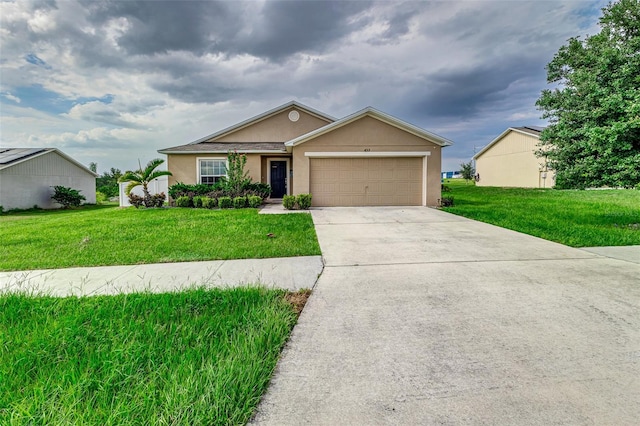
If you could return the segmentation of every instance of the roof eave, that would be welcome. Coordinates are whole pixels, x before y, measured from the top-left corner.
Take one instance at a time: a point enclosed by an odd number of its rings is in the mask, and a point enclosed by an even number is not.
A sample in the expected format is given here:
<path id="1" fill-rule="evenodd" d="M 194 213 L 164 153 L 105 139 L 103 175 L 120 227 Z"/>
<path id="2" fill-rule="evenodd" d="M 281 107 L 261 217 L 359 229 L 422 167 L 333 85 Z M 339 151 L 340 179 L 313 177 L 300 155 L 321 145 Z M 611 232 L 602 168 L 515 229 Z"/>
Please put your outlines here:
<path id="1" fill-rule="evenodd" d="M 203 150 L 179 151 L 163 150 L 159 150 L 156 152 L 163 154 L 220 154 L 227 154 L 231 151 L 237 152 L 241 154 L 286 154 L 288 151 L 277 150 L 239 150 Z"/>

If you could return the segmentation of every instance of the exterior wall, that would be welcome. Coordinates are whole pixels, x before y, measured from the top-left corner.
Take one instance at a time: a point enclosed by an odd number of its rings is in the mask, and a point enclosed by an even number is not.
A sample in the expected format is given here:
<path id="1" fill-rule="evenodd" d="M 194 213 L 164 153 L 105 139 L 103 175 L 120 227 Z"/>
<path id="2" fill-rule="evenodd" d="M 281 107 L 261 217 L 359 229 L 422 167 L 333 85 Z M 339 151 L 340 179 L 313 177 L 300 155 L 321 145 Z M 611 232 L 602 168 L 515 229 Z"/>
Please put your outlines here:
<path id="1" fill-rule="evenodd" d="M 293 148 L 293 165 L 295 181 L 292 188 L 292 194 L 308 193 L 310 189 L 309 185 L 310 167 L 309 157 L 304 156 L 306 152 L 364 152 L 368 149 L 372 152 L 399 151 L 428 151 L 432 154 L 426 157 L 427 165 L 427 206 L 436 206 L 441 196 L 441 185 L 440 181 L 441 165 L 441 147 L 412 134 L 371 117 L 365 117 L 294 147 Z"/>
<path id="2" fill-rule="evenodd" d="M 478 186 L 489 186 L 535 188 L 553 187 L 555 183 L 555 173 L 551 171 L 546 173 L 546 179 L 542 178 L 544 171 L 544 159 L 536 157 L 535 153 L 539 139 L 534 136 L 511 131 L 476 159 L 476 172 L 480 175 L 480 179 L 477 183 Z"/>
<path id="3" fill-rule="evenodd" d="M 54 192 L 52 187 L 59 185 L 79 190 L 81 194 L 86 197 L 85 203 L 95 204 L 96 200 L 95 176 L 67 160 L 55 152 L 49 153 L 36 157 L 0 171 L 0 204 L 5 210 L 12 209 L 27 209 L 36 206 L 47 209 L 61 206 L 50 199 Z"/>
<path id="4" fill-rule="evenodd" d="M 169 177 L 169 186 L 179 182 L 187 184 L 193 184 L 197 183 L 198 172 L 197 167 L 197 158 L 227 158 L 227 154 L 169 154 L 167 160 L 167 165 L 168 169 L 174 175 Z M 263 179 L 263 163 L 262 159 L 263 155 L 259 154 L 247 154 L 247 161 L 245 167 L 249 177 L 256 182 L 267 182 Z M 264 177 L 266 179 L 266 174 Z"/>
<path id="5" fill-rule="evenodd" d="M 292 139 L 329 124 L 330 122 L 316 117 L 292 106 L 292 107 L 285 110 L 275 115 L 221 137 L 210 140 L 220 142 L 284 142 Z M 288 115 L 291 110 L 299 111 L 300 116 L 299 120 L 295 122 L 289 120 Z"/>

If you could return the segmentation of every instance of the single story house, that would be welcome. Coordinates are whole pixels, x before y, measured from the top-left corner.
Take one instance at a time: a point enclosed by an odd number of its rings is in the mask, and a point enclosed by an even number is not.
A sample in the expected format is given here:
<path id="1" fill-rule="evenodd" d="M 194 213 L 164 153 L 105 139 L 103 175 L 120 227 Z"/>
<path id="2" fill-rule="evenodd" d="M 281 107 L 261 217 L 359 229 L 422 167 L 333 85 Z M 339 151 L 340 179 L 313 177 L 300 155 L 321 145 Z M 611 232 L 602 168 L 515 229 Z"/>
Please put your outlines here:
<path id="1" fill-rule="evenodd" d="M 313 206 L 437 205 L 440 197 L 441 148 L 453 144 L 449 140 L 370 107 L 338 119 L 292 100 L 283 105 L 231 126 L 188 144 L 159 150 L 158 152 L 167 155 L 168 170 L 174 175 L 169 178 L 169 185 L 179 182 L 212 184 L 226 173 L 226 155 L 231 151 L 247 154 L 246 170 L 253 181 L 268 183 L 271 187 L 271 198 L 278 199 L 285 195 L 308 193 L 313 194 Z"/>
<path id="2" fill-rule="evenodd" d="M 555 183 L 555 172 L 549 168 L 545 159 L 536 156 L 535 152 L 538 148 L 539 138 L 543 128 L 535 126 L 526 126 L 522 127 L 510 127 L 487 145 L 473 157 L 476 163 L 477 185 L 482 186 L 537 188 L 552 188 Z"/>
<path id="3" fill-rule="evenodd" d="M 0 148 L 0 204 L 4 210 L 33 208 L 35 206 L 46 209 L 62 207 L 50 199 L 54 192 L 53 186 L 63 186 L 78 190 L 86 199 L 85 203 L 96 204 L 96 179 L 98 175 L 82 164 L 55 148 Z"/>

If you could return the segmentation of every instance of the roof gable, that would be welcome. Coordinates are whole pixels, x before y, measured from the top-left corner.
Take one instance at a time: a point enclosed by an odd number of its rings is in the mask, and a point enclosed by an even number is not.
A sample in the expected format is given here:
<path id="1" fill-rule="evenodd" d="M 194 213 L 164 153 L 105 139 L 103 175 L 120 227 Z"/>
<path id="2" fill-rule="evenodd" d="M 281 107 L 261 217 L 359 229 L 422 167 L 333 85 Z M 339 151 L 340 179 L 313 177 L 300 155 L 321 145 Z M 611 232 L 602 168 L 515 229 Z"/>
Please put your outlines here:
<path id="1" fill-rule="evenodd" d="M 524 126 L 522 127 L 509 127 L 497 137 L 494 139 L 477 153 L 473 157 L 473 159 L 477 159 L 505 137 L 512 132 L 516 132 L 521 134 L 539 139 L 540 134 L 544 128 L 539 127 L 535 126 Z"/>
<path id="2" fill-rule="evenodd" d="M 0 150 L 0 171 L 16 165 L 50 153 L 56 153 L 66 160 L 90 174 L 98 178 L 99 175 L 74 159 L 56 148 L 5 148 Z"/>
<path id="3" fill-rule="evenodd" d="M 370 107 L 368 107 L 332 123 L 315 130 L 291 140 L 285 143 L 289 150 L 293 147 L 306 142 L 317 137 L 347 125 L 364 117 L 371 117 L 402 130 L 443 147 L 448 146 L 453 144 L 453 142 L 443 137 L 401 120 L 397 118 Z"/>
<path id="4" fill-rule="evenodd" d="M 293 109 L 320 120 L 322 125 L 334 122 L 335 118 L 295 101 L 291 101 L 287 103 L 258 115 L 221 130 L 190 143 L 191 144 L 196 144 L 204 142 L 215 142 L 227 138 L 233 134 L 241 131 L 285 112 Z M 261 141 L 251 140 L 246 142 L 267 142 Z M 239 140 L 233 142 L 244 142 Z M 272 140 L 270 142 L 280 142 Z"/>

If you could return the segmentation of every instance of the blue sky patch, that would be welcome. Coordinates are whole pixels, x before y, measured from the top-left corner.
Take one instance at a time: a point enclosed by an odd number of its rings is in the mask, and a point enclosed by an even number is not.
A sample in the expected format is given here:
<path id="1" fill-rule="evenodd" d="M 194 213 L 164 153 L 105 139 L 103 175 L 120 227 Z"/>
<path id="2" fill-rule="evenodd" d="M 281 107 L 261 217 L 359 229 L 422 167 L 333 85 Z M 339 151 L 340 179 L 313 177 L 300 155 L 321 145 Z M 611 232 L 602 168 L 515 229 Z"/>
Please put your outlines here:
<path id="1" fill-rule="evenodd" d="M 40 66 L 46 69 L 50 69 L 53 68 L 49 65 L 43 60 L 36 55 L 32 53 L 29 54 L 24 57 L 26 61 L 37 66 Z"/>
<path id="2" fill-rule="evenodd" d="M 27 108 L 32 108 L 46 113 L 55 114 L 67 113 L 75 104 L 82 104 L 93 101 L 98 101 L 107 104 L 111 104 L 115 96 L 108 94 L 101 97 L 81 97 L 73 99 L 65 97 L 58 93 L 46 89 L 41 85 L 37 84 L 35 85 L 19 87 L 12 90 L 10 94 L 20 99 L 20 105 Z"/>

